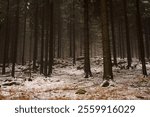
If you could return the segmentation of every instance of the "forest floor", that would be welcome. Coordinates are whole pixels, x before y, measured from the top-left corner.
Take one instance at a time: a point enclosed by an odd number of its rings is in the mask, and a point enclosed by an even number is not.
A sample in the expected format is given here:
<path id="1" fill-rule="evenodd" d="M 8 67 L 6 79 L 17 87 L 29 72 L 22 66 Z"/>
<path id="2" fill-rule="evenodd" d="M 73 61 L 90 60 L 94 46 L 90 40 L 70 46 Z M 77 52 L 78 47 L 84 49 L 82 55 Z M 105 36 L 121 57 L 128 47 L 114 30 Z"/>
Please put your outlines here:
<path id="1" fill-rule="evenodd" d="M 11 70 L 8 66 L 7 71 L 8 71 L 6 75 L 0 75 L 0 99 L 21 100 L 40 100 L 44 99 L 49 100 L 81 100 L 85 99 L 92 100 L 100 100 L 104 99 L 108 100 L 108 99 L 112 100 L 117 99 L 133 100 L 137 99 L 148 100 L 150 99 L 150 77 L 144 78 L 141 74 L 141 64 L 135 60 L 133 63 L 133 69 L 128 70 L 123 68 L 126 66 L 126 62 L 123 60 L 119 60 L 119 67 L 113 67 L 114 78 L 115 82 L 111 85 L 107 87 L 101 87 L 101 84 L 103 81 L 102 77 L 103 73 L 102 59 L 97 58 L 93 58 L 91 61 L 91 69 L 94 76 L 89 78 L 84 78 L 83 64 L 83 60 L 77 61 L 77 65 L 73 66 L 71 64 L 71 60 L 55 60 L 52 76 L 47 78 L 41 75 L 37 71 L 36 73 L 32 72 L 32 77 L 30 80 L 28 72 L 24 72 L 27 66 L 16 65 L 16 79 L 10 77 L 10 72 Z M 150 64 L 147 62 L 147 70 L 150 74 Z"/>

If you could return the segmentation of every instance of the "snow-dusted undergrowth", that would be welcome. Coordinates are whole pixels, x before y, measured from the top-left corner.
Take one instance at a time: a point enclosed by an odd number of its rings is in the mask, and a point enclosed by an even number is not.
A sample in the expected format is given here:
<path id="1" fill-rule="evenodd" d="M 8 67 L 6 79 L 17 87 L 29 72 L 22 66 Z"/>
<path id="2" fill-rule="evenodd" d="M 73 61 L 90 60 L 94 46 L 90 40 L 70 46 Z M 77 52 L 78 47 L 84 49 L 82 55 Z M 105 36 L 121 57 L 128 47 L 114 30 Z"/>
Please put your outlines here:
<path id="1" fill-rule="evenodd" d="M 51 77 L 46 78 L 38 73 L 32 73 L 32 80 L 30 81 L 27 80 L 29 76 L 25 73 L 21 71 L 26 68 L 18 65 L 16 68 L 17 70 L 16 74 L 16 79 L 10 78 L 8 73 L 8 75 L 0 76 L 0 82 L 1 86 L 0 91 L 0 98 L 3 99 L 66 99 L 120 99 L 150 99 L 150 78 L 144 78 L 141 74 L 141 64 L 136 61 L 132 64 L 137 66 L 133 69 L 128 70 L 124 69 L 120 69 L 119 67 L 113 67 L 113 71 L 114 75 L 115 85 L 110 86 L 105 88 L 100 86 L 102 82 L 103 67 L 102 66 L 102 60 L 97 58 L 93 59 L 91 59 L 92 63 L 91 68 L 94 76 L 87 79 L 84 78 L 84 73 L 82 69 L 77 71 L 77 67 L 83 65 L 83 62 L 77 62 L 77 66 L 71 66 L 70 63 L 72 61 L 67 61 L 63 60 L 64 65 L 61 65 L 61 59 L 59 64 L 56 63 L 54 67 L 53 73 Z M 148 73 L 150 73 L 150 64 L 147 64 Z M 8 84 L 13 82 L 14 84 L 10 84 L 10 86 L 8 86 Z M 125 64 L 121 64 L 122 66 L 126 64 L 125 62 Z M 9 73 L 9 68 L 8 71 Z M 79 92 L 82 91 L 81 93 Z"/>

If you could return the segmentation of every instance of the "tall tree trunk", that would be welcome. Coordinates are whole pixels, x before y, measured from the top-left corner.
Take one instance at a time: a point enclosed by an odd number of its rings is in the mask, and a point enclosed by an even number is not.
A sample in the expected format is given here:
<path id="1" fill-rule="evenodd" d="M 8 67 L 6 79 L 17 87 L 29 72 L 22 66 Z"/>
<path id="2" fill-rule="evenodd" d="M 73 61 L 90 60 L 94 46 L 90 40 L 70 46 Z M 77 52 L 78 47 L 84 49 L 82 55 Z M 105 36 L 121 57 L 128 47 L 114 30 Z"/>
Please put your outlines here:
<path id="1" fill-rule="evenodd" d="M 145 62 L 145 53 L 144 48 L 143 35 L 142 31 L 141 16 L 140 11 L 140 7 L 139 3 L 140 5 L 140 0 L 136 0 L 136 6 L 137 14 L 136 15 L 137 19 L 136 17 L 137 21 L 137 32 L 138 36 L 137 34 L 139 47 L 139 52 L 142 64 L 142 69 L 143 75 L 147 76 L 147 72 Z"/>
<path id="2" fill-rule="evenodd" d="M 62 34 L 62 31 L 61 33 L 62 28 L 62 24 L 61 13 L 61 7 L 60 3 L 61 5 L 61 0 L 58 0 L 58 28 L 57 26 L 58 30 L 58 48 L 57 53 L 58 51 L 57 57 L 60 58 L 61 56 L 61 51 L 62 47 L 61 43 L 62 41 L 61 40 L 62 36 L 61 38 Z"/>
<path id="3" fill-rule="evenodd" d="M 146 57 L 148 61 L 149 59 L 149 55 L 150 57 L 149 52 L 149 31 L 150 27 L 149 29 L 149 23 L 148 18 L 145 22 L 145 39 L 146 53 Z"/>
<path id="4" fill-rule="evenodd" d="M 91 68 L 90 70 L 90 65 L 89 50 L 89 10 L 88 5 L 89 7 L 88 3 L 89 5 L 89 0 L 84 0 L 84 64 L 85 78 L 88 78 L 90 75 L 92 78 Z"/>
<path id="5" fill-rule="evenodd" d="M 51 75 L 52 73 L 53 59 L 53 3 L 54 5 L 53 0 L 51 0 L 50 5 L 50 9 L 49 7 L 50 11 L 50 34 L 49 47 L 49 70 L 48 75 Z"/>
<path id="6" fill-rule="evenodd" d="M 116 53 L 116 43 L 115 34 L 114 30 L 115 32 L 114 26 L 114 22 L 113 9 L 113 4 L 112 0 L 110 0 L 110 13 L 111 17 L 110 15 L 111 19 L 111 29 L 112 37 L 113 51 L 113 57 L 114 65 L 117 66 L 117 62 Z"/>
<path id="7" fill-rule="evenodd" d="M 131 57 L 131 49 L 130 45 L 129 32 L 129 26 L 127 12 L 127 1 L 125 0 L 123 0 L 124 10 L 125 26 L 126 31 L 125 29 L 126 33 L 126 40 L 127 54 L 127 61 L 128 63 L 127 68 L 129 69 L 131 66 L 131 60 L 132 62 Z"/>
<path id="8" fill-rule="evenodd" d="M 4 49 L 3 62 L 2 70 L 2 74 L 6 74 L 5 73 L 6 62 L 8 62 L 8 58 L 9 44 L 9 12 L 10 6 L 9 8 L 10 2 L 11 1 L 7 0 L 7 8 L 6 13 L 7 11 L 6 18 L 6 27 L 5 36 L 4 45 Z"/>
<path id="9" fill-rule="evenodd" d="M 83 56 L 83 47 L 84 49 L 83 45 L 84 47 L 83 40 L 83 35 L 84 34 L 80 33 L 80 56 Z M 82 29 L 82 27 L 80 27 L 80 32 Z"/>
<path id="10" fill-rule="evenodd" d="M 13 51 L 12 64 L 12 74 L 11 72 L 12 77 L 15 77 L 15 67 L 17 56 L 17 52 L 18 42 L 18 38 L 19 34 L 18 36 L 19 32 L 19 8 L 20 0 L 16 0 L 17 7 L 16 10 L 15 22 L 16 20 L 15 25 L 16 25 L 15 30 L 15 37 L 13 45 Z"/>
<path id="11" fill-rule="evenodd" d="M 42 2 L 43 6 L 42 11 L 42 16 L 41 14 L 42 18 L 42 22 L 41 35 L 41 58 L 40 62 L 41 60 L 40 65 L 41 63 L 40 68 L 40 72 L 42 75 L 44 66 L 43 62 L 44 52 L 44 36 L 45 30 L 44 32 L 45 28 L 45 1 Z"/>
<path id="12" fill-rule="evenodd" d="M 32 63 L 31 56 L 31 52 L 32 54 L 31 50 L 32 46 L 32 42 L 33 30 L 32 22 L 32 18 L 30 18 L 30 23 L 29 21 L 30 25 L 30 35 L 29 39 L 30 37 L 29 44 L 29 69 L 30 75 L 29 76 L 31 79 L 31 68 L 32 70 L 31 65 L 31 61 Z"/>
<path id="13" fill-rule="evenodd" d="M 34 1 L 35 5 L 34 18 L 34 43 L 33 56 L 33 70 L 36 70 L 36 64 L 37 58 L 37 54 L 38 40 L 38 0 L 36 0 Z"/>
<path id="14" fill-rule="evenodd" d="M 46 0 L 46 33 L 45 46 L 45 61 L 44 74 L 46 78 L 48 75 L 48 68 L 47 70 L 48 66 L 48 51 L 49 53 L 48 49 L 49 43 L 48 45 L 49 39 L 49 19 L 50 21 L 49 14 L 49 0 Z"/>
<path id="15" fill-rule="evenodd" d="M 76 44 L 75 41 L 76 43 L 75 38 L 75 1 L 73 0 L 73 65 L 77 64 L 76 63 L 76 50 L 75 52 L 76 48 Z"/>
<path id="16" fill-rule="evenodd" d="M 122 45 L 122 37 L 121 34 L 122 34 L 121 30 L 122 32 L 121 27 L 121 22 L 119 18 L 118 23 L 118 41 L 117 39 L 118 45 L 118 54 L 119 56 L 118 57 L 122 58 L 122 50 L 123 52 Z"/>
<path id="17" fill-rule="evenodd" d="M 121 17 L 119 20 L 118 32 L 119 34 L 119 40 L 118 38 L 119 46 L 119 55 L 121 56 L 118 56 L 122 59 L 126 58 L 125 57 L 125 45 L 124 40 L 123 36 L 124 38 L 123 27 L 123 22 Z"/>
<path id="18" fill-rule="evenodd" d="M 27 4 L 28 0 L 23 1 L 25 2 L 25 7 L 24 20 L 24 30 L 23 39 L 23 43 L 22 52 L 23 50 L 22 57 L 22 65 L 24 65 L 24 60 L 25 62 L 24 58 L 25 60 L 24 56 L 25 52 L 25 47 L 26 33 L 26 24 L 27 10 Z"/>
<path id="19" fill-rule="evenodd" d="M 72 58 L 72 12 L 70 12 L 69 21 L 69 29 L 68 27 L 69 31 L 68 30 L 69 33 L 69 37 L 68 35 L 69 39 L 69 57 Z M 72 7 L 70 5 L 69 10 L 72 11 Z"/>
<path id="20" fill-rule="evenodd" d="M 108 17 L 107 6 L 107 2 L 109 1 L 105 0 L 101 0 L 101 14 L 102 30 L 102 36 L 103 40 L 102 38 L 103 48 L 103 56 L 104 70 L 103 79 L 106 80 L 113 79 L 112 66 L 111 58 L 110 43 L 109 37 L 108 22 Z"/>

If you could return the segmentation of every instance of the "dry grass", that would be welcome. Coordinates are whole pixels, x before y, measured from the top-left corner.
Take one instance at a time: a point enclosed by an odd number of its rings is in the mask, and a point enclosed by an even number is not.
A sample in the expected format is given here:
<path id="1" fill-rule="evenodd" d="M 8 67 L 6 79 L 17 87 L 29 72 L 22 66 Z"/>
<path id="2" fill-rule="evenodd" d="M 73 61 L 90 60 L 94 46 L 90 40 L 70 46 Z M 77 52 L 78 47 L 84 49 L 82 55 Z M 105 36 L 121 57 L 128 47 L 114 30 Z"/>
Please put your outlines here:
<path id="1" fill-rule="evenodd" d="M 31 98 L 30 99 L 30 94 L 29 94 L 26 92 L 19 92 L 18 94 L 18 91 L 15 91 L 11 89 L 6 91 L 4 91 L 8 93 L 8 95 L 6 96 L 2 95 L 2 90 L 0 90 L 0 100 L 30 100 Z"/>
<path id="2" fill-rule="evenodd" d="M 47 100 L 71 100 L 71 98 L 69 97 L 52 97 Z"/>
<path id="3" fill-rule="evenodd" d="M 0 94 L 0 100 L 5 100 L 7 98 L 5 97 L 4 96 Z"/>
<path id="4" fill-rule="evenodd" d="M 150 78 L 144 78 L 140 75 L 138 76 L 134 76 L 137 78 L 132 78 L 124 79 L 124 77 L 118 77 L 120 78 L 115 81 L 117 81 L 114 87 L 108 87 L 104 88 L 99 86 L 101 85 L 97 84 L 91 85 L 92 83 L 90 85 L 90 87 L 88 83 L 93 81 L 91 80 L 85 81 L 83 80 L 74 84 L 69 82 L 70 83 L 66 83 L 59 85 L 57 85 L 53 87 L 50 86 L 50 87 L 43 88 L 41 84 L 41 88 L 38 87 L 38 89 L 35 87 L 29 90 L 23 87 L 20 88 L 14 87 L 7 89 L 4 90 L 0 89 L 0 99 L 3 100 L 9 99 L 14 100 L 25 100 L 40 99 L 57 100 L 70 100 L 74 99 L 79 100 L 107 100 L 122 99 L 126 100 L 131 99 L 150 99 Z M 82 94 L 75 94 L 80 87 L 85 89 L 86 93 L 81 95 Z M 45 98 L 43 97 L 44 95 L 45 97 Z"/>
<path id="5" fill-rule="evenodd" d="M 23 95 L 16 97 L 12 97 L 11 100 L 31 100 L 31 98 L 30 97 L 25 95 Z"/>
<path id="6" fill-rule="evenodd" d="M 6 97 L 2 95 L 2 91 L 0 87 L 0 100 L 5 100 L 6 98 Z"/>

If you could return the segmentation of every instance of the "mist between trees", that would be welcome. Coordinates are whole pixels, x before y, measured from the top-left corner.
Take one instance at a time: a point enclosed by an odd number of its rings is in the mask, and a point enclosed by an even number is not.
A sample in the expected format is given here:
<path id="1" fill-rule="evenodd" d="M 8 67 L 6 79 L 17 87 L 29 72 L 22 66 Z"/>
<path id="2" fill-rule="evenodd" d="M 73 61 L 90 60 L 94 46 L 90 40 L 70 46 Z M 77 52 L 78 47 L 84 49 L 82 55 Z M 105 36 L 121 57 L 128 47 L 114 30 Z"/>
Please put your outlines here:
<path id="1" fill-rule="evenodd" d="M 149 63 L 150 47 L 149 48 L 150 40 L 150 0 L 0 0 L 0 52 L 1 74 L 7 74 L 6 68 L 9 67 L 11 68 L 11 76 L 15 78 L 15 69 L 16 65 L 20 64 L 24 66 L 28 66 L 27 70 L 29 70 L 31 76 L 31 72 L 39 72 L 46 77 L 50 76 L 53 72 L 53 66 L 55 66 L 55 60 L 60 58 L 65 60 L 66 59 L 71 58 L 72 62 L 72 66 L 75 66 L 78 60 L 83 60 L 84 65 L 83 69 L 85 73 L 85 78 L 92 77 L 91 67 L 90 62 L 90 58 L 98 57 L 103 58 L 103 80 L 113 80 L 113 76 L 112 67 L 114 66 L 118 67 L 121 63 L 118 59 L 123 59 L 128 65 L 120 67 L 126 69 L 133 69 L 135 66 L 132 65 L 133 59 L 137 59 L 141 62 L 142 66 L 142 74 L 147 77 L 146 62 Z"/>

